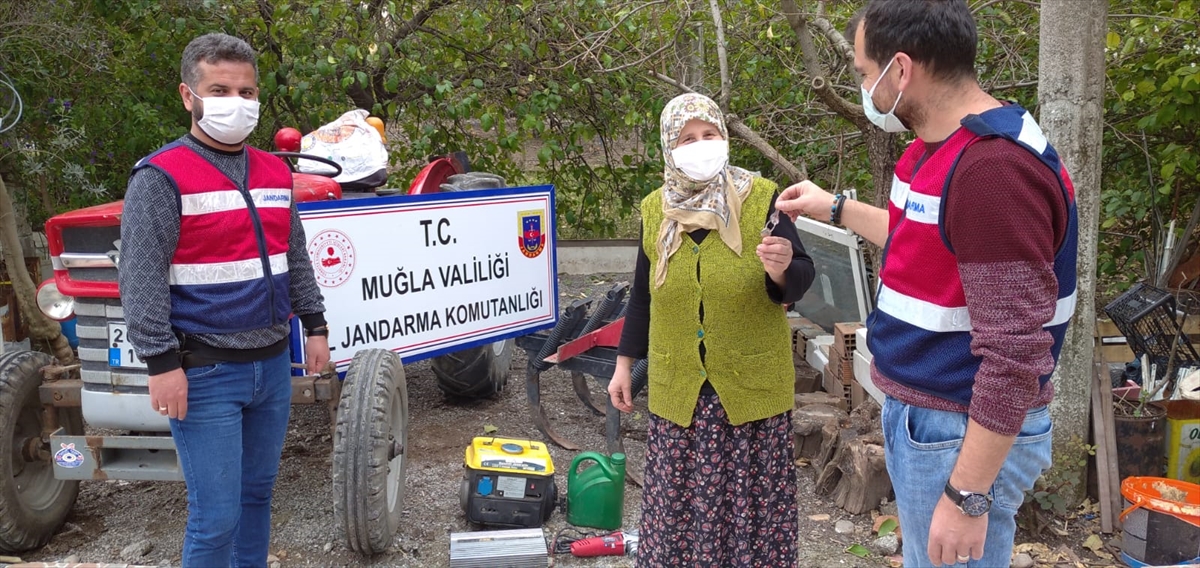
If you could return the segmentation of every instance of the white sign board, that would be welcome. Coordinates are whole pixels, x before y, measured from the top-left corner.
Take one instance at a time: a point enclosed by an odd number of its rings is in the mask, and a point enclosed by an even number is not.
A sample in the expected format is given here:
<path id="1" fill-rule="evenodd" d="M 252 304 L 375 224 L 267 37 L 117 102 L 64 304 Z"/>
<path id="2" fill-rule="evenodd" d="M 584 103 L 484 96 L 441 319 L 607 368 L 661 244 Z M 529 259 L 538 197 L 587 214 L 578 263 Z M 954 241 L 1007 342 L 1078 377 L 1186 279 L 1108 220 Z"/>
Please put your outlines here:
<path id="1" fill-rule="evenodd" d="M 525 334 L 554 325 L 557 314 L 557 277 L 554 238 L 554 187 L 540 186 L 425 195 L 362 198 L 298 204 L 316 277 L 324 297 L 332 360 L 344 371 L 356 351 L 367 348 L 390 349 L 409 362 Z"/>

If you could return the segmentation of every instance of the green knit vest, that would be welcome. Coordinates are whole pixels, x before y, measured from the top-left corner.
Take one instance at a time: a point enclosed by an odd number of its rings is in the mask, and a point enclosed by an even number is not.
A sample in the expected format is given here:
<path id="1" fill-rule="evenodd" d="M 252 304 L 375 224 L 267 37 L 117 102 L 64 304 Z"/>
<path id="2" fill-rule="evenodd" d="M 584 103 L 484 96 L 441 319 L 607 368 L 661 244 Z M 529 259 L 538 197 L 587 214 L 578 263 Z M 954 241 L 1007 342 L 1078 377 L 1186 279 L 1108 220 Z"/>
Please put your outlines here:
<path id="1" fill-rule="evenodd" d="M 740 258 L 713 231 L 698 245 L 685 234 L 680 248 L 668 259 L 666 280 L 660 289 L 653 286 L 654 276 L 650 275 L 650 322 L 648 355 L 649 411 L 684 427 L 690 426 L 701 386 L 706 379 L 713 385 L 732 425 L 773 417 L 789 410 L 794 406 L 794 369 L 790 331 L 783 306 L 772 302 L 766 293 L 765 270 L 754 249 L 762 240 L 760 233 L 777 186 L 771 181 L 756 177 L 739 219 L 743 250 Z M 648 195 L 642 202 L 643 244 L 652 272 L 658 261 L 657 237 L 663 216 L 661 188 Z M 705 359 L 701 362 L 698 345 L 704 341 Z M 705 319 L 699 317 L 702 303 Z"/>

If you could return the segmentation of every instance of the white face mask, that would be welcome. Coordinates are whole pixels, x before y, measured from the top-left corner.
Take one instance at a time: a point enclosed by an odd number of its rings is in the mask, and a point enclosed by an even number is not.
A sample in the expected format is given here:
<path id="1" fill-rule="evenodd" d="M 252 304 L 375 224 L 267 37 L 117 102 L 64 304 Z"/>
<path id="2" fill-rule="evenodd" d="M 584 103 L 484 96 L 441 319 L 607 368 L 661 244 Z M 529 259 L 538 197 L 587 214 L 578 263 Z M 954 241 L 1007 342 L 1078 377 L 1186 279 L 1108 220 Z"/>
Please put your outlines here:
<path id="1" fill-rule="evenodd" d="M 696 181 L 706 181 L 715 177 L 728 164 L 729 150 L 727 140 L 701 140 L 673 149 L 671 155 L 676 167 L 688 177 Z"/>
<path id="2" fill-rule="evenodd" d="M 862 94 L 862 104 L 865 116 L 878 127 L 886 132 L 893 133 L 903 132 L 908 130 L 898 117 L 894 114 L 903 92 L 898 93 L 894 105 L 888 113 L 882 114 L 875 107 L 871 98 L 879 83 L 890 67 L 895 58 L 893 57 L 881 72 L 879 77 L 869 92 L 865 87 L 860 86 Z"/>
<path id="3" fill-rule="evenodd" d="M 203 116 L 196 124 L 215 141 L 228 145 L 238 145 L 245 141 L 256 126 L 259 116 L 260 105 L 258 101 L 245 99 L 241 97 L 200 97 L 189 88 L 195 98 L 203 102 Z"/>

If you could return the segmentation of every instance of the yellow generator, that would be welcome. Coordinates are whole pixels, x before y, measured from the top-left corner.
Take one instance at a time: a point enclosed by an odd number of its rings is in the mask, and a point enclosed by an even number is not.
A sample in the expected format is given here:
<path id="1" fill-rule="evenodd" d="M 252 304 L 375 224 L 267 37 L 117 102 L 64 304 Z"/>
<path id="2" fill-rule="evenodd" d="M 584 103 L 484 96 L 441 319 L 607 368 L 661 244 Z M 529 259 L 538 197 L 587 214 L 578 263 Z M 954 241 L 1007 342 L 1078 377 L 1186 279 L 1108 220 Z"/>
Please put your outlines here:
<path id="1" fill-rule="evenodd" d="M 485 525 L 532 528 L 541 526 L 550 517 L 557 502 L 557 492 L 552 461 L 544 443 L 534 441 L 487 437 L 476 437 L 465 451 L 464 477 L 460 489 L 460 501 L 468 521 Z"/>

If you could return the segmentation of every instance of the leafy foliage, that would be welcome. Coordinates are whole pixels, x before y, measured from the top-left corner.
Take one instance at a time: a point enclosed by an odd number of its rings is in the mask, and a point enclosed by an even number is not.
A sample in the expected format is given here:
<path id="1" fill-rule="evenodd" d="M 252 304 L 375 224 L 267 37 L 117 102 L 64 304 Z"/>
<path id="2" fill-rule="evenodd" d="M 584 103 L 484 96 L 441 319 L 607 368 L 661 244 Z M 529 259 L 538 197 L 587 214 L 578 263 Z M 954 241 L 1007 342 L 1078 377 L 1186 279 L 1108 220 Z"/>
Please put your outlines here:
<path id="1" fill-rule="evenodd" d="M 1086 471 L 1087 456 L 1095 456 L 1096 447 L 1085 443 L 1079 436 L 1073 435 L 1068 444 L 1079 451 L 1061 452 L 1055 455 L 1053 465 L 1037 481 L 1033 489 L 1026 492 L 1023 505 L 1019 512 L 1019 522 L 1028 530 L 1036 534 L 1047 524 L 1045 516 L 1066 517 L 1073 505 L 1069 496 L 1079 494 L 1085 482 L 1084 476 Z M 1081 454 L 1084 458 L 1078 459 Z"/>
<path id="2" fill-rule="evenodd" d="M 555 183 L 563 237 L 636 236 L 636 204 L 662 181 L 657 119 L 664 102 L 679 91 L 676 83 L 717 97 L 723 84 L 713 15 L 708 1 L 568 0 L 564 2 L 433 0 L 309 0 L 302 3 L 283 0 L 20 0 L 0 5 L 0 68 L 15 80 L 28 108 L 25 121 L 1 140 L 0 171 L 26 188 L 37 224 L 47 215 L 119 197 L 132 163 L 164 142 L 185 133 L 189 123 L 176 92 L 179 57 L 186 42 L 202 32 L 222 31 L 245 38 L 258 49 L 264 114 L 251 143 L 267 148 L 277 127 L 295 126 L 307 132 L 355 106 L 388 120 L 393 164 L 391 185 L 404 186 L 431 154 L 466 150 L 476 169 L 498 172 L 512 183 Z M 1196 144 L 1200 82 L 1195 0 L 1138 0 L 1115 7 L 1111 21 L 1105 141 L 1102 271 L 1132 281 L 1146 243 L 1160 238 L 1157 219 L 1186 215 L 1200 191 Z M 770 0 L 719 0 L 729 85 L 727 111 L 817 182 L 835 189 L 872 187 L 862 132 L 816 97 L 809 56 L 838 95 L 857 104 L 858 80 L 830 35 L 813 32 L 814 46 L 807 54 L 778 2 Z M 979 73 L 987 89 L 1036 109 L 1037 10 L 1027 2 L 974 0 L 981 35 Z M 735 140 L 733 162 L 781 182 L 787 179 L 756 147 Z M 837 28 L 844 25 L 857 4 L 799 3 Z"/>
<path id="3" fill-rule="evenodd" d="M 1185 220 L 1200 193 L 1200 170 L 1197 166 L 1200 123 L 1200 44 L 1196 16 L 1197 4 L 1192 0 L 1141 0 L 1121 8 L 1128 14 L 1111 16 L 1107 39 L 1108 88 L 1104 150 L 1100 270 L 1120 289 L 1151 275 L 1158 261 L 1145 253 L 1159 249 L 1168 219 Z"/>

